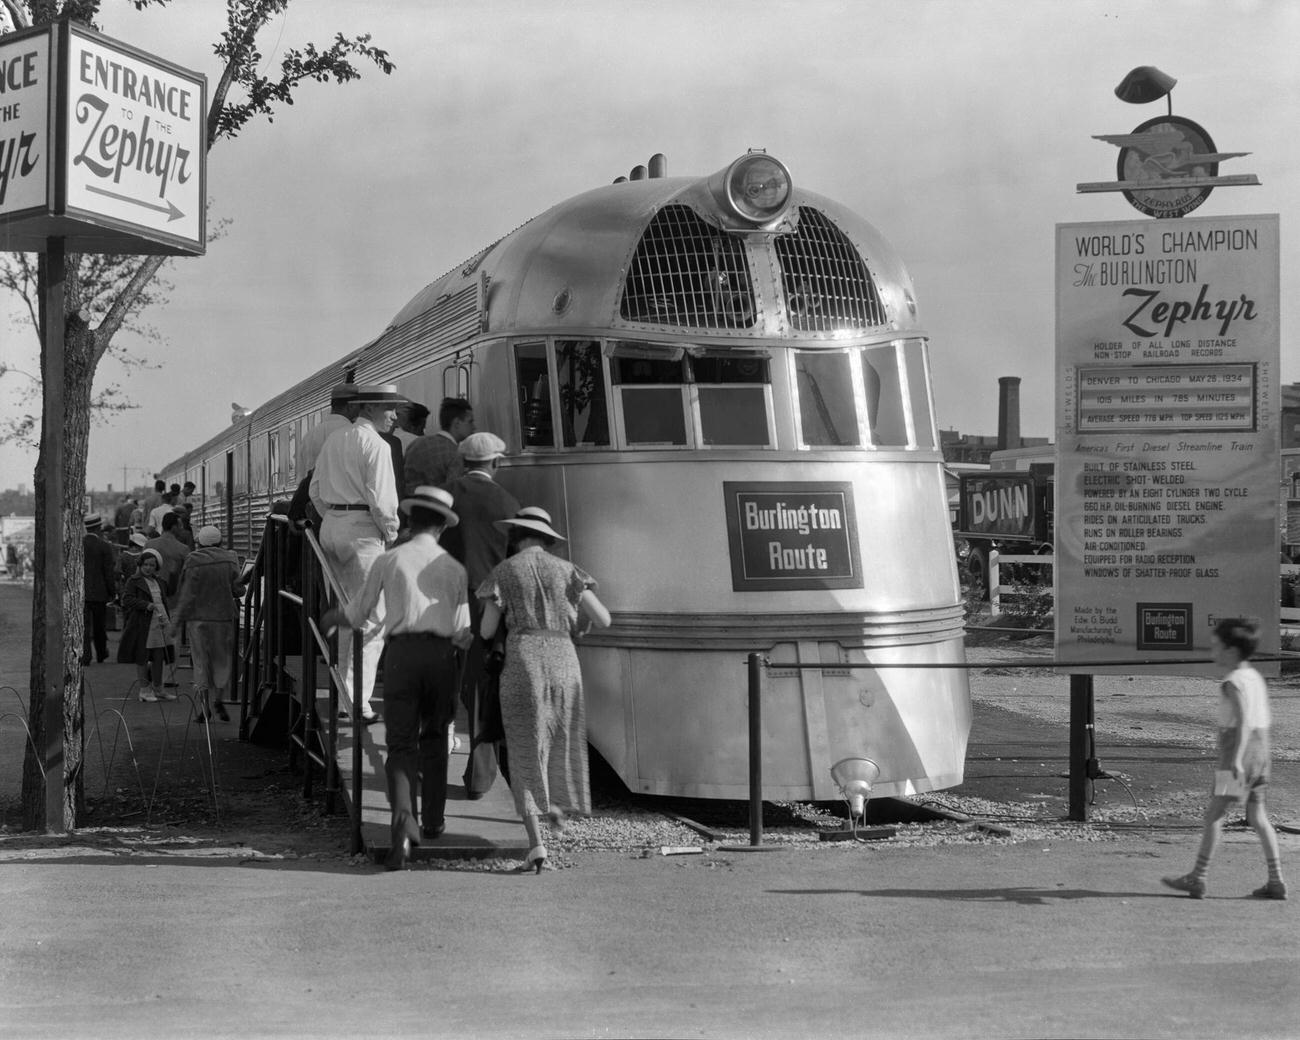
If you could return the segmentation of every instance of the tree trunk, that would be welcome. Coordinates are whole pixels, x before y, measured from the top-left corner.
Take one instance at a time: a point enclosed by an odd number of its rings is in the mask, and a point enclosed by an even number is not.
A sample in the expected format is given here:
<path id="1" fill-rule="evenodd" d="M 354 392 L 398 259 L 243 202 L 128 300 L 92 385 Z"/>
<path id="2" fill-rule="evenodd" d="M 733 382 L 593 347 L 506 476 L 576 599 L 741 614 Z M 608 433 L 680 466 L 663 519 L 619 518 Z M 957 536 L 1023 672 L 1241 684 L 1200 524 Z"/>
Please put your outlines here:
<path id="1" fill-rule="evenodd" d="M 84 635 L 83 518 L 82 512 L 89 443 L 90 409 L 95 363 L 96 334 L 76 313 L 65 319 L 65 358 L 64 407 L 62 417 L 43 416 L 41 441 L 35 475 L 36 511 L 29 716 L 32 740 L 27 747 L 23 767 L 22 810 L 24 828 L 56 831 L 74 829 L 84 813 L 83 768 L 85 741 L 81 662 Z M 64 557 L 62 630 L 64 645 L 63 678 L 64 700 L 63 738 L 64 776 L 47 778 L 63 786 L 63 820 L 47 821 L 43 756 L 46 743 L 45 692 L 46 682 L 45 639 L 45 481 L 62 478 L 64 491 L 62 532 Z M 55 472 L 47 447 L 47 432 L 50 421 L 63 422 L 64 452 L 60 474 Z M 42 371 L 46 363 L 42 346 Z"/>

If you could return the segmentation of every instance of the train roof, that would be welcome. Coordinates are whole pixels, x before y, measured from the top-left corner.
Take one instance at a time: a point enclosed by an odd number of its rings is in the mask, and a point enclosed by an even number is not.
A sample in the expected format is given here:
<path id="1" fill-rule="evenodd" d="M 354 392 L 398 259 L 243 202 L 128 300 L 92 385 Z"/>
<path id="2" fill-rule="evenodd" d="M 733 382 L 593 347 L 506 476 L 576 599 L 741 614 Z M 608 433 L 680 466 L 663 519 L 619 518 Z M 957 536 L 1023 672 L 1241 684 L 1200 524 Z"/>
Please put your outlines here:
<path id="1" fill-rule="evenodd" d="M 911 279 L 898 255 L 874 226 L 840 203 L 796 186 L 786 173 L 786 193 L 778 211 L 749 220 L 732 190 L 746 164 L 786 169 L 763 153 L 750 153 L 709 177 L 648 177 L 600 186 L 551 207 L 421 289 L 368 344 L 353 349 L 257 408 L 251 417 L 254 432 L 274 428 L 291 416 L 328 406 L 330 389 L 350 369 L 358 382 L 386 382 L 415 367 L 428 352 L 483 335 L 617 335 L 646 340 L 684 334 L 736 344 L 773 337 L 829 346 L 864 337 L 890 338 L 918 331 Z M 207 455 L 230 439 L 240 421 L 173 462 Z M 785 280 L 780 295 L 766 287 L 774 270 Z"/>

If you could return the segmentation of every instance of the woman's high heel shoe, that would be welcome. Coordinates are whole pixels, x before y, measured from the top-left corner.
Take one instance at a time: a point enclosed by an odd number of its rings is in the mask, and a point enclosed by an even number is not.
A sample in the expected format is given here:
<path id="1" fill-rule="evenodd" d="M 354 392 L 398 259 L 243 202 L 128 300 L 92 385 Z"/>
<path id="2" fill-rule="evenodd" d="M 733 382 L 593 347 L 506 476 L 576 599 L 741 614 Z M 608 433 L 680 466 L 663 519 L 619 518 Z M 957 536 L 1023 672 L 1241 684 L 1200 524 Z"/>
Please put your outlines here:
<path id="1" fill-rule="evenodd" d="M 546 849 L 543 844 L 529 849 L 524 862 L 515 869 L 515 873 L 522 873 L 534 872 L 539 875 L 544 870 L 555 869 L 547 863 Z"/>

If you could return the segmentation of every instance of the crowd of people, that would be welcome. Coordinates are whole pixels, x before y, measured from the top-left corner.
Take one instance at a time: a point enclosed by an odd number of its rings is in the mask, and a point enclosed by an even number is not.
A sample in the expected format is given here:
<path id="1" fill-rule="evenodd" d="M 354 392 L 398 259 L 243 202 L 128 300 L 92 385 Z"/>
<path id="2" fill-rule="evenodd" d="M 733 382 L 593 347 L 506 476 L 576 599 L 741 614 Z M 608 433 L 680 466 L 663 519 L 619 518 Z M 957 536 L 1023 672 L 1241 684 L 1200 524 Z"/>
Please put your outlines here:
<path id="1" fill-rule="evenodd" d="M 183 646 L 192 658 L 195 720 L 204 724 L 214 718 L 230 721 L 224 704 L 230 700 L 238 602 L 243 593 L 240 562 L 235 553 L 221 547 L 222 531 L 211 524 L 192 530 L 195 484 L 171 485 L 159 480 L 145 500 L 122 495 L 109 528 L 99 513 L 84 516 L 84 586 L 85 602 L 83 666 L 107 662 L 109 608 L 120 606 L 123 624 L 115 660 L 137 666 L 138 700 L 149 703 L 177 700 L 175 665 Z"/>
<path id="2" fill-rule="evenodd" d="M 338 628 L 340 661 L 349 662 L 353 638 L 361 639 L 361 684 L 355 689 L 351 666 L 343 668 L 342 713 L 366 725 L 379 719 L 371 704 L 381 654 L 383 658 L 383 715 L 387 739 L 385 766 L 391 813 L 389 870 L 406 867 L 416 846 L 445 832 L 446 777 L 458 697 L 467 711 L 470 745 L 464 780 L 468 797 L 481 797 L 500 774 L 509 785 L 530 841 L 523 870 L 539 873 L 548 867 L 543 826 L 562 831 L 568 813 L 590 813 L 584 704 L 580 669 L 572 640 L 580 625 L 609 625 L 610 614 L 594 593 L 595 581 L 580 568 L 548 551 L 564 539 L 544 509 L 522 505 L 493 478 L 506 447 L 500 436 L 477 430 L 472 406 L 463 398 L 446 398 L 439 407 L 436 432 L 423 433 L 430 410 L 401 396 L 392 384 L 342 384 L 332 390 L 330 415 L 303 440 L 306 474 L 290 508 L 290 518 L 319 524 L 321 546 L 347 602 L 321 619 L 327 629 Z"/>

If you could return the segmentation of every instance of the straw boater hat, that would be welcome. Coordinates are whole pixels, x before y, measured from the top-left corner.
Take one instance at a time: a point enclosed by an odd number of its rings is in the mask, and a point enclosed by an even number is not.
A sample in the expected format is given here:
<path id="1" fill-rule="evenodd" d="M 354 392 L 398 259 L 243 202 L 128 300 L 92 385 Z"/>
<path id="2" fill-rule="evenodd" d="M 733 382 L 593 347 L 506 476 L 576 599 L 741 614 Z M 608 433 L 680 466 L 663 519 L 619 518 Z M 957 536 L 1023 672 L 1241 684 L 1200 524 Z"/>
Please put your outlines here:
<path id="1" fill-rule="evenodd" d="M 101 529 L 103 521 L 102 515 L 94 514 L 84 514 L 83 521 L 86 531 L 93 531 Z"/>
<path id="2" fill-rule="evenodd" d="M 453 496 L 447 491 L 438 487 L 425 485 L 416 487 L 411 496 L 399 502 L 401 510 L 408 513 L 414 508 L 433 510 L 443 515 L 447 527 L 458 526 L 459 518 L 452 508 Z"/>
<path id="3" fill-rule="evenodd" d="M 219 544 L 221 540 L 221 531 L 216 527 L 211 525 L 207 525 L 200 528 L 195 537 L 198 544 L 202 546 L 215 546 Z"/>
<path id="4" fill-rule="evenodd" d="M 361 405 L 380 404 L 390 404 L 395 405 L 407 403 L 407 398 L 397 392 L 396 384 L 357 384 L 349 403 Z"/>
<path id="5" fill-rule="evenodd" d="M 467 461 L 476 462 L 487 461 L 501 457 L 505 454 L 506 444 L 501 438 L 489 432 L 476 432 L 466 437 L 458 446 L 458 452 Z"/>
<path id="6" fill-rule="evenodd" d="M 505 531 L 508 527 L 515 527 L 534 532 L 559 541 L 567 540 L 552 528 L 550 513 L 539 507 L 529 506 L 521 509 L 513 518 L 494 522 L 494 526 Z"/>
<path id="7" fill-rule="evenodd" d="M 357 388 L 356 384 L 350 383 L 342 383 L 334 386 L 331 390 L 330 398 L 331 404 L 344 403 L 351 402 L 355 396 Z"/>

